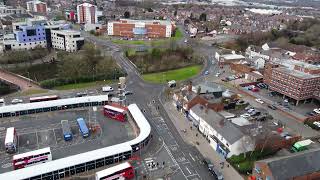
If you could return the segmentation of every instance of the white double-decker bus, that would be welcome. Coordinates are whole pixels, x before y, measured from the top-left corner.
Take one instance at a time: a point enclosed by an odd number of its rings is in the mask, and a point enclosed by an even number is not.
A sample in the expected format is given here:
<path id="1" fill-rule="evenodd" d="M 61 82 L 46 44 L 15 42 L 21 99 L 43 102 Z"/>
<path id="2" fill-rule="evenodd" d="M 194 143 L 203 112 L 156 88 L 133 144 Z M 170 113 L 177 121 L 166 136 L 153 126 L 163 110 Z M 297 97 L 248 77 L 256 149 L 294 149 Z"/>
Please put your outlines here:
<path id="1" fill-rule="evenodd" d="M 5 143 L 6 152 L 9 153 L 15 153 L 17 149 L 17 136 L 16 131 L 14 127 L 9 127 L 11 128 L 7 128 L 6 132 Z"/>

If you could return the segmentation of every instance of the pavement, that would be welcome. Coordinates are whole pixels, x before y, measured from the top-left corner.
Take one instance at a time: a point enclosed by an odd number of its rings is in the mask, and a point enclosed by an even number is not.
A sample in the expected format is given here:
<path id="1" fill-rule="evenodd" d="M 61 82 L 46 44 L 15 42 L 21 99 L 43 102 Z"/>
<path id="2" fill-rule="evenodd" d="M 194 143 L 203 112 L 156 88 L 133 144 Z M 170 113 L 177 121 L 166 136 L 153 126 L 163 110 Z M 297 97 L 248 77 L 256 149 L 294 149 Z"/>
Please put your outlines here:
<path id="1" fill-rule="evenodd" d="M 171 119 L 177 130 L 185 141 L 192 145 L 196 147 L 204 157 L 210 159 L 213 164 L 223 173 L 224 177 L 225 180 L 240 180 L 244 178 L 231 166 L 227 167 L 227 163 L 225 159 L 222 157 L 216 152 L 213 149 L 209 144 L 208 142 L 194 126 L 191 130 L 190 127 L 192 125 L 188 119 L 180 112 L 177 111 L 172 102 L 165 102 L 163 105 L 168 114 Z M 224 161 L 224 167 L 223 167 L 219 164 Z M 187 130 L 185 133 L 182 131 L 186 129 Z"/>
<path id="2" fill-rule="evenodd" d="M 21 90 L 36 89 L 41 89 L 41 87 L 30 79 L 27 78 L 10 72 L 6 71 L 2 69 L 0 69 L 0 79 L 9 83 L 14 84 L 20 87 Z"/>

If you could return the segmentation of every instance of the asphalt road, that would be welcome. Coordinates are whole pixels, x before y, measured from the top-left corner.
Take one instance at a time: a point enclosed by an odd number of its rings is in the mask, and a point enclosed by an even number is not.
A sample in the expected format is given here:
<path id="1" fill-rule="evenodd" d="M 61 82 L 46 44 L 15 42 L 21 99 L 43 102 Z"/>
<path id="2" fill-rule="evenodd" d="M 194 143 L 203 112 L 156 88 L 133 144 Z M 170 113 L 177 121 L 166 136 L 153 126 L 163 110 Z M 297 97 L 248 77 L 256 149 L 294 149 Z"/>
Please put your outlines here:
<path id="1" fill-rule="evenodd" d="M 88 40 L 103 48 L 111 51 L 113 57 L 117 62 L 127 73 L 127 90 L 133 91 L 134 95 L 127 97 L 127 103 L 136 103 L 143 111 L 146 117 L 149 121 L 154 132 L 163 140 L 165 149 L 174 163 L 172 167 L 175 167 L 177 172 L 175 178 L 176 179 L 213 179 L 205 166 L 201 164 L 202 156 L 196 148 L 184 142 L 171 121 L 166 112 L 160 104 L 159 99 L 164 87 L 164 85 L 153 84 L 147 83 L 142 80 L 140 75 L 135 68 L 123 54 L 120 47 L 111 43 L 110 41 L 97 38 L 84 33 L 84 37 Z M 208 70 L 210 66 L 207 63 L 204 70 Z M 212 54 L 212 50 L 208 50 L 208 54 Z"/>

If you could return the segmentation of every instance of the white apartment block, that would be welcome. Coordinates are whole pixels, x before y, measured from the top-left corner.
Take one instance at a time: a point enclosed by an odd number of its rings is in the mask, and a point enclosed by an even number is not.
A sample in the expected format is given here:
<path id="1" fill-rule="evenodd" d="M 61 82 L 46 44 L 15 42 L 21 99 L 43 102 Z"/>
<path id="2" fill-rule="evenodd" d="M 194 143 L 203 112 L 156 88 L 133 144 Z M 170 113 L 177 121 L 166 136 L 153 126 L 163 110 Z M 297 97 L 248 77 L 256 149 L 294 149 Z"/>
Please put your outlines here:
<path id="1" fill-rule="evenodd" d="M 97 10 L 97 6 L 87 3 L 82 3 L 84 4 L 77 5 L 77 13 L 78 21 L 76 21 L 80 24 L 97 24 L 98 22 L 98 16 L 99 12 Z"/>
<path id="2" fill-rule="evenodd" d="M 64 50 L 70 52 L 74 52 L 78 50 L 83 46 L 84 42 L 84 38 L 80 36 L 80 32 L 76 31 L 68 30 L 52 30 L 51 32 L 52 46 L 53 48 L 58 49 Z"/>

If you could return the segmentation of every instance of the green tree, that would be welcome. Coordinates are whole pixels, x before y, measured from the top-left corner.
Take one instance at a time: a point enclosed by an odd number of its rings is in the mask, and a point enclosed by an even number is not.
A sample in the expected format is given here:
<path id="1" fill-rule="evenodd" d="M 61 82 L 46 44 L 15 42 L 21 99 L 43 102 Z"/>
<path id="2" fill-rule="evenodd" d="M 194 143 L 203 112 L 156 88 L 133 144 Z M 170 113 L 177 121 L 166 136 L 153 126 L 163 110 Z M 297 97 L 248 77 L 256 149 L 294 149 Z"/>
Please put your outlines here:
<path id="1" fill-rule="evenodd" d="M 199 18 L 200 21 L 206 21 L 207 19 L 207 14 L 206 13 L 202 13 Z"/>
<path id="2" fill-rule="evenodd" d="M 124 18 L 130 18 L 130 12 L 129 11 L 125 11 L 124 16 Z"/>
<path id="3" fill-rule="evenodd" d="M 177 10 L 174 11 L 174 16 L 177 16 Z"/>

